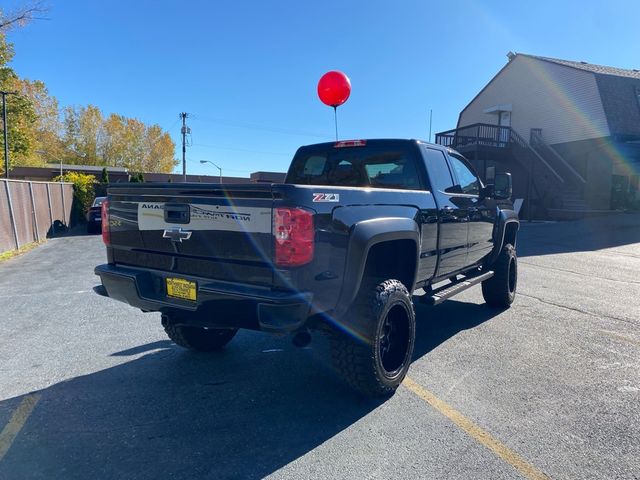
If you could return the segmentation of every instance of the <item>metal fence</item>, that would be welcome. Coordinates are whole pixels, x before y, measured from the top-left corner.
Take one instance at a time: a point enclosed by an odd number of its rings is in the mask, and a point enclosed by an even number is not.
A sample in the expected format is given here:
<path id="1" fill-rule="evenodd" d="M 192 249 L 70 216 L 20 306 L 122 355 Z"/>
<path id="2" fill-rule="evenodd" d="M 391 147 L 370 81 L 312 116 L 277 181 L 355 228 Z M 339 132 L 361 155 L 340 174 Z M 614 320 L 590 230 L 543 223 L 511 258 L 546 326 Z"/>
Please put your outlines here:
<path id="1" fill-rule="evenodd" d="M 69 225 L 72 208 L 73 196 L 73 183 L 64 183 L 25 181 L 0 179 L 0 253 L 13 249 L 17 249 L 27 244 L 42 240 L 55 233 L 55 225 Z"/>

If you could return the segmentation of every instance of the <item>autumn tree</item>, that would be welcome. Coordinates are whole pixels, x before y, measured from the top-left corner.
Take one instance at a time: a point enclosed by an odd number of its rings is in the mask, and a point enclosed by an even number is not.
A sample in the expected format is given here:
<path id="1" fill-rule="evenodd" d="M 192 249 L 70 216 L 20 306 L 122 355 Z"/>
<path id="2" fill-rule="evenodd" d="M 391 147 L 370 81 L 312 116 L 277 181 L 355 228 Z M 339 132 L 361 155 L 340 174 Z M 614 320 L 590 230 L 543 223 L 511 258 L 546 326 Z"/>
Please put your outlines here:
<path id="1" fill-rule="evenodd" d="M 104 121 L 104 135 L 102 149 L 103 160 L 105 165 L 123 167 L 128 154 L 127 151 L 126 128 L 126 120 L 122 115 L 112 114 Z"/>
<path id="2" fill-rule="evenodd" d="M 66 107 L 61 115 L 57 99 L 50 95 L 44 83 L 20 78 L 9 65 L 14 56 L 13 45 L 7 41 L 3 29 L 23 24 L 39 11 L 41 3 L 37 2 L 7 16 L 0 11 L 0 89 L 13 94 L 7 96 L 7 118 L 10 167 L 27 165 L 38 166 L 61 161 L 71 164 L 124 167 L 131 171 L 171 172 L 178 163 L 174 156 L 175 145 L 169 134 L 157 125 L 147 125 L 137 119 L 111 113 L 107 118 L 98 107 L 93 105 Z M 0 134 L 0 152 L 4 147 L 3 138 Z M 3 173 L 4 162 L 0 162 L 0 173 Z"/>
<path id="3" fill-rule="evenodd" d="M 36 118 L 36 114 L 32 105 L 28 98 L 21 94 L 21 82 L 13 69 L 8 66 L 14 55 L 13 45 L 6 41 L 4 34 L 0 31 L 0 90 L 13 93 L 7 96 L 7 132 L 9 139 L 9 150 L 10 168 L 15 165 L 26 163 L 33 153 L 34 140 L 31 134 Z M 4 138 L 0 134 L 0 149 L 4 149 Z M 4 162 L 2 162 L 2 172 L 4 168 Z"/>
<path id="4" fill-rule="evenodd" d="M 32 81 L 24 79 L 19 79 L 19 90 L 22 96 L 29 101 L 35 115 L 34 121 L 28 127 L 25 132 L 30 139 L 31 148 L 27 156 L 20 164 L 41 165 L 63 159 L 67 154 L 67 149 L 62 138 L 62 124 L 59 113 L 58 100 L 54 97 L 49 95 L 48 89 L 42 81 Z"/>
<path id="5" fill-rule="evenodd" d="M 10 11 L 4 11 L 0 9 L 0 32 L 5 32 L 13 28 L 24 26 L 33 20 L 42 19 L 41 15 L 47 11 L 46 5 L 41 1 L 33 1 L 25 4 L 20 7 Z"/>
<path id="6" fill-rule="evenodd" d="M 178 164 L 178 160 L 174 157 L 175 145 L 168 132 L 164 132 L 157 124 L 146 128 L 146 146 L 145 150 L 146 154 L 143 160 L 142 170 L 149 172 L 159 172 L 168 173 L 172 171 L 174 167 Z"/>
<path id="7" fill-rule="evenodd" d="M 158 125 L 146 125 L 138 119 L 125 117 L 121 115 L 112 114 L 102 123 L 101 140 L 99 148 L 99 155 L 104 165 L 123 167 L 133 171 L 160 172 L 171 172 L 177 163 L 174 157 L 175 145 L 168 133 L 163 131 Z"/>
<path id="8" fill-rule="evenodd" d="M 91 105 L 85 106 L 64 108 L 64 129 L 63 140 L 67 150 L 66 158 L 68 163 L 90 165 L 102 165 L 101 150 L 104 138 L 104 121 L 102 113 L 98 107 Z"/>
<path id="9" fill-rule="evenodd" d="M 43 82 L 32 82 L 19 78 L 15 72 L 9 65 L 14 56 L 13 45 L 7 41 L 5 33 L 13 28 L 24 26 L 32 20 L 42 18 L 41 16 L 47 9 L 42 1 L 30 1 L 11 11 L 0 9 L 0 89 L 11 93 L 7 98 L 7 131 L 10 168 L 17 165 L 43 165 L 47 155 L 56 157 L 61 143 L 59 137 L 57 100 L 49 95 Z M 0 135 L 0 148 L 4 149 L 4 137 Z M 3 161 L 0 170 L 4 169 Z"/>

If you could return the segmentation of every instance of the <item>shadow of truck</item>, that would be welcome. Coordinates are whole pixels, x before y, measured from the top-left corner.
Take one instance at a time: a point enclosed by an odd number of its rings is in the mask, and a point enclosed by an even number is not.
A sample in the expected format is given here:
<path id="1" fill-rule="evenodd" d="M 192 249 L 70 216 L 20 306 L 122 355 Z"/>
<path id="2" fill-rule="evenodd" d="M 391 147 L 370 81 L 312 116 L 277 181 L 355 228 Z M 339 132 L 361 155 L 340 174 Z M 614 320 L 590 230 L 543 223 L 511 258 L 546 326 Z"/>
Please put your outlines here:
<path id="1" fill-rule="evenodd" d="M 114 357 L 143 356 L 117 366 L 59 383 L 41 391 L 41 400 L 0 466 L 0 478 L 7 480 L 30 478 L 262 478 L 301 457 L 369 414 L 385 401 L 365 399 L 342 385 L 324 361 L 326 342 L 322 337 L 314 339 L 313 349 L 295 349 L 286 338 L 279 339 L 244 331 L 225 350 L 212 354 L 198 354 L 181 349 L 166 339 L 112 353 Z M 414 359 L 418 359 L 462 330 L 473 328 L 500 313 L 483 305 L 449 301 L 436 308 L 418 306 L 418 338 Z M 0 402 L 0 411 L 13 408 L 21 401 L 19 397 Z"/>

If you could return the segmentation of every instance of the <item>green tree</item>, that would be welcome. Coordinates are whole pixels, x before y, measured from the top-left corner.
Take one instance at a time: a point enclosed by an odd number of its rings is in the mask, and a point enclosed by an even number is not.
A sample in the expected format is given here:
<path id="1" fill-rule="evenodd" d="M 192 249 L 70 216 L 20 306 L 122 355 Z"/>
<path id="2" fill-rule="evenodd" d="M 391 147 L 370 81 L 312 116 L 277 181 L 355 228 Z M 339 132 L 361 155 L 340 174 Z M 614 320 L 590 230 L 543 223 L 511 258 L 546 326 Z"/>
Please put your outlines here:
<path id="1" fill-rule="evenodd" d="M 46 86 L 42 81 L 32 81 L 24 79 L 19 79 L 19 87 L 22 94 L 31 104 L 35 115 L 35 121 L 26 129 L 28 137 L 32 139 L 32 149 L 23 164 L 36 165 L 43 165 L 47 163 L 56 163 L 66 157 L 66 148 L 62 140 L 62 124 L 59 113 L 58 100 L 50 95 Z"/>
<path id="2" fill-rule="evenodd" d="M 95 197 L 95 185 L 98 183 L 95 176 L 71 171 L 56 177 L 53 181 L 58 182 L 60 181 L 73 183 L 74 199 L 72 213 L 72 218 L 74 223 L 85 221 L 85 214 L 91 205 Z"/>
<path id="3" fill-rule="evenodd" d="M 7 96 L 7 116 L 10 168 L 27 163 L 33 156 L 34 148 L 36 144 L 33 134 L 34 126 L 37 118 L 33 106 L 28 97 L 22 94 L 20 80 L 12 68 L 7 66 L 14 56 L 13 45 L 6 41 L 4 34 L 0 31 L 0 90 L 16 93 Z M 0 151 L 4 150 L 4 137 L 0 134 Z M 3 173 L 4 171 L 4 162 L 1 162 Z"/>
<path id="4" fill-rule="evenodd" d="M 108 172 L 106 167 L 105 166 L 102 170 L 101 174 L 100 183 L 104 185 L 108 184 L 109 182 L 109 177 Z"/>
<path id="5" fill-rule="evenodd" d="M 144 180 L 144 176 L 142 172 L 135 172 L 130 175 L 130 180 L 128 180 L 132 183 L 142 183 L 146 180 Z"/>

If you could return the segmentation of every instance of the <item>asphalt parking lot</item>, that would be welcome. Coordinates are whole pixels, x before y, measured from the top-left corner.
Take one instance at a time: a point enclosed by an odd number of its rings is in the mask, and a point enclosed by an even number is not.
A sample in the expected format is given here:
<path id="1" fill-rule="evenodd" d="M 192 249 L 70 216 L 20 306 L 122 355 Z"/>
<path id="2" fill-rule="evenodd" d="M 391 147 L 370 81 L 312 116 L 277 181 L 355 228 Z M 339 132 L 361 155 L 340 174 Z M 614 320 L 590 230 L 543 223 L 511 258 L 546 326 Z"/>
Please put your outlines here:
<path id="1" fill-rule="evenodd" d="M 287 478 L 480 478 L 640 478 L 640 215 L 622 215 L 576 222 L 522 225 L 519 243 L 519 294 L 512 309 L 500 312 L 484 306 L 479 288 L 472 289 L 436 308 L 417 305 L 418 335 L 415 358 L 405 384 L 388 401 L 365 400 L 344 387 L 325 361 L 326 341 L 318 337 L 305 349 L 294 348 L 289 339 L 253 332 L 241 332 L 222 353 L 196 354 L 177 347 L 164 336 L 157 314 L 144 314 L 125 305 L 94 295 L 94 266 L 105 261 L 100 236 L 70 236 L 54 239 L 25 255 L 0 264 L 0 480 L 28 479 Z"/>

